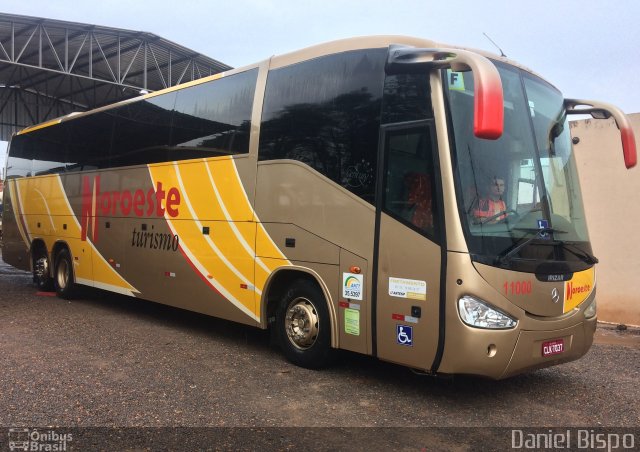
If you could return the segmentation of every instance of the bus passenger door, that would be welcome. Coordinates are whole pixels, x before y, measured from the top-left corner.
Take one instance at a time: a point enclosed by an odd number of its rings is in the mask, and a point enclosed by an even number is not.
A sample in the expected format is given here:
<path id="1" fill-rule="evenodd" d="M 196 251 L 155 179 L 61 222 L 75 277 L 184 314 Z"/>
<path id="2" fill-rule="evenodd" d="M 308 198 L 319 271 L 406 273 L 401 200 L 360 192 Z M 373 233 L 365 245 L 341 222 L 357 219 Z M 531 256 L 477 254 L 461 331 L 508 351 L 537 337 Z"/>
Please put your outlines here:
<path id="1" fill-rule="evenodd" d="M 377 274 L 377 293 L 375 315 L 377 356 L 382 359 L 429 371 L 437 353 L 439 333 L 439 307 L 442 253 L 442 218 L 440 204 L 439 176 L 434 128 L 432 121 L 414 121 L 405 123 L 383 126 L 381 134 L 380 167 L 376 204 L 376 244 L 375 259 Z"/>

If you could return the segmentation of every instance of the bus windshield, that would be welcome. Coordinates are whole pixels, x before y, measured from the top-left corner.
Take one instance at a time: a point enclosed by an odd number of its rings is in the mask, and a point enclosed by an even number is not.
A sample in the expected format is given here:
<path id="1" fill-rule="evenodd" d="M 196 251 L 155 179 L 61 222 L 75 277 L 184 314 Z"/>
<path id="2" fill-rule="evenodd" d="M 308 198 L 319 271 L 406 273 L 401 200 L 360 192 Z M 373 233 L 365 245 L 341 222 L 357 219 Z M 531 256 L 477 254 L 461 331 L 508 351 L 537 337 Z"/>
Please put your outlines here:
<path id="1" fill-rule="evenodd" d="M 473 78 L 470 72 L 445 72 L 446 79 L 445 88 L 454 136 L 455 175 L 461 217 L 470 252 L 475 260 L 488 264 L 525 271 L 540 271 L 540 265 L 561 264 L 561 269 L 570 272 L 587 268 L 595 263 L 589 243 L 583 206 L 564 103 L 561 93 L 551 85 L 527 72 L 496 62 L 502 80 L 504 96 L 504 134 L 497 140 L 485 140 L 474 137 L 472 129 L 473 99 Z M 558 272 L 558 265 L 552 266 L 552 271 Z"/>

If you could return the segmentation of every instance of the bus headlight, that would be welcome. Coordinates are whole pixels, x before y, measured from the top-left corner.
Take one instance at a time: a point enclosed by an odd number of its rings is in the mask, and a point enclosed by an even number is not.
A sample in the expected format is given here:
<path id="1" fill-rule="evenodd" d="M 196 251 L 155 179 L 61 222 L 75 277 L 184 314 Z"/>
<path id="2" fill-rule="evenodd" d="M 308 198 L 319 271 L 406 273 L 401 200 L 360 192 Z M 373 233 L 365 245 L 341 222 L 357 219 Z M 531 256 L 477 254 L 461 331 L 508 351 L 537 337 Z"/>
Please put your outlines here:
<path id="1" fill-rule="evenodd" d="M 469 296 L 464 296 L 458 300 L 458 308 L 459 314 L 464 323 L 472 327 L 488 329 L 507 329 L 516 327 L 517 321 L 492 307 L 482 300 Z"/>
<path id="2" fill-rule="evenodd" d="M 590 304 L 585 310 L 584 313 L 585 318 L 589 319 L 594 317 L 597 312 L 596 300 L 595 296 L 593 300 Z"/>

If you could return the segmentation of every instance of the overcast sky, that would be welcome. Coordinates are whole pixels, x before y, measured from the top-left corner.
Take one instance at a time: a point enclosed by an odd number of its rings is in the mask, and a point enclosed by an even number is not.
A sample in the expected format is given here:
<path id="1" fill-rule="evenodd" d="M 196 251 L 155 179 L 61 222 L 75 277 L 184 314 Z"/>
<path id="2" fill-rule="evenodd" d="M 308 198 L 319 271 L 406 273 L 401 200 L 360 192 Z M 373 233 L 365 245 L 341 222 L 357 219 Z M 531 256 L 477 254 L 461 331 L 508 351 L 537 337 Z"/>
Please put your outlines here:
<path id="1" fill-rule="evenodd" d="M 235 67 L 322 42 L 359 35 L 390 34 L 408 35 L 496 52 L 495 48 L 483 34 L 487 33 L 502 49 L 506 55 L 539 73 L 560 89 L 566 97 L 600 100 L 615 104 L 628 113 L 640 112 L 640 0 L 446 0 L 229 0 L 153 0 L 110 0 L 101 2 L 72 0 L 3 0 L 0 12 L 73 21 L 150 32 Z"/>

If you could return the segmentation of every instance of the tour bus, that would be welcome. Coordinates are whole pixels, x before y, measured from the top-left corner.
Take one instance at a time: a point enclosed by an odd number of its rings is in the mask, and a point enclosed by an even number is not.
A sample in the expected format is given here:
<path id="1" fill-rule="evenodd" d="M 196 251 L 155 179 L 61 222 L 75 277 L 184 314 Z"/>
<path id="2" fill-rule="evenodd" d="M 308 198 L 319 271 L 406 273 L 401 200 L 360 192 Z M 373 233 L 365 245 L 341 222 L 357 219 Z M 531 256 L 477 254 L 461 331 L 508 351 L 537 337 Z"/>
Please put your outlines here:
<path id="1" fill-rule="evenodd" d="M 75 113 L 22 130 L 11 140 L 6 171 L 3 260 L 32 274 L 39 290 L 54 288 L 60 298 L 70 298 L 80 284 L 272 330 L 288 360 L 300 366 L 317 369 L 327 364 L 336 348 L 369 355 L 430 374 L 473 374 L 497 379 L 577 359 L 590 349 L 596 325 L 596 277 L 567 117 L 585 113 L 599 119 L 613 118 L 620 130 L 624 160 L 628 169 L 636 164 L 635 139 L 627 117 L 614 106 L 588 101 L 565 99 L 555 87 L 525 67 L 500 56 L 409 37 L 383 36 L 342 40 L 312 47 L 84 113 Z"/>

